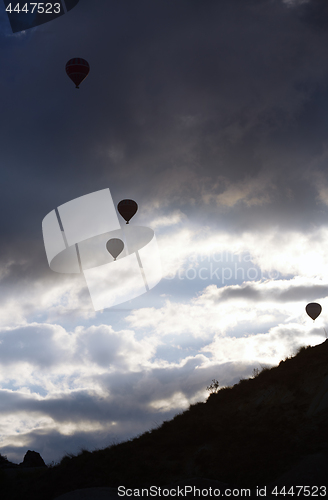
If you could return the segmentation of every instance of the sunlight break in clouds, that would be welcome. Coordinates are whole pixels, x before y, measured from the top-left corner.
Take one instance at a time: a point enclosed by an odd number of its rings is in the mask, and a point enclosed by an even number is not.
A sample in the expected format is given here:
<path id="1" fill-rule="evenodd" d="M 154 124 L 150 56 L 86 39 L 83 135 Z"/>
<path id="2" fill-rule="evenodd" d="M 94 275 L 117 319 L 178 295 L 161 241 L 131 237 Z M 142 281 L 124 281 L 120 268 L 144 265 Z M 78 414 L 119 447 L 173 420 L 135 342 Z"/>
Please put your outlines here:
<path id="1" fill-rule="evenodd" d="M 40 316 L 50 322 L 61 322 L 65 317 L 72 317 L 77 316 L 82 319 L 94 318 L 95 314 L 86 285 L 85 280 L 79 276 L 66 276 L 63 274 L 56 276 L 49 275 L 45 278 L 41 278 L 36 275 L 27 281 L 25 275 L 29 272 L 24 269 L 24 262 L 15 262 L 13 261 L 0 267 L 0 296 L 1 300 L 0 309 L 0 326 L 13 326 L 21 324 L 26 324 L 30 321 L 36 320 L 40 321 Z M 17 286 L 12 286 L 12 282 L 15 282 Z"/>
<path id="2" fill-rule="evenodd" d="M 216 337 L 212 343 L 201 350 L 212 353 L 212 362 L 218 364 L 230 362 L 247 363 L 253 362 L 259 366 L 263 363 L 270 366 L 278 364 L 281 360 L 296 353 L 297 349 L 301 346 L 306 345 L 316 345 L 323 342 L 324 338 L 324 333 L 321 328 L 316 328 L 295 324 L 274 326 L 266 333 L 251 335 L 245 338 L 223 338 Z"/>
<path id="3" fill-rule="evenodd" d="M 212 282 L 221 287 L 222 282 L 217 282 L 215 274 L 211 282 L 209 270 L 201 271 L 207 261 L 212 262 L 213 271 L 218 267 L 227 269 L 226 276 L 235 274 L 235 263 L 238 268 L 242 267 L 242 263 L 225 262 L 224 258 L 219 262 L 220 255 L 227 251 L 235 255 L 237 259 L 247 252 L 250 256 L 251 264 L 258 266 L 261 272 L 277 271 L 280 276 L 304 276 L 321 278 L 323 282 L 328 281 L 328 255 L 326 251 L 328 244 L 328 231 L 325 227 L 313 228 L 308 234 L 295 231 L 281 232 L 278 227 L 270 227 L 266 230 L 236 234 L 222 230 L 183 222 L 183 226 L 163 227 L 158 230 L 157 236 L 163 271 L 166 281 L 174 288 L 173 276 L 178 276 L 179 271 L 190 271 L 189 276 L 194 277 L 193 281 L 201 291 Z M 84 280 L 60 275 L 60 281 L 50 276 L 44 281 L 30 279 L 27 286 L 25 280 L 16 288 L 7 285 L 16 266 L 5 266 L 2 271 L 2 277 L 0 284 L 6 282 L 6 286 L 0 288 L 1 301 L 0 310 L 1 325 L 5 326 L 22 324 L 37 321 L 49 321 L 61 324 L 67 318 L 90 319 L 96 317 Z M 14 277 L 18 284 L 25 273 L 15 271 Z M 261 275 L 248 277 L 245 272 L 243 280 L 260 279 Z M 238 278 L 242 277 L 242 272 L 238 270 Z"/>
<path id="4" fill-rule="evenodd" d="M 153 229 L 155 229 L 169 226 L 169 227 L 173 226 L 182 222 L 187 218 L 185 214 L 181 211 L 179 210 L 175 210 L 174 212 L 165 216 L 160 216 L 154 219 L 150 222 L 149 221 L 149 226 Z"/>
<path id="5" fill-rule="evenodd" d="M 227 207 L 232 207 L 239 203 L 244 202 L 247 207 L 255 205 L 261 205 L 269 203 L 273 200 L 273 196 L 276 186 L 274 185 L 270 176 L 262 174 L 255 179 L 251 178 L 237 182 L 231 182 L 226 178 L 222 177 L 219 182 L 211 186 L 210 189 L 204 189 L 202 195 L 203 201 L 207 204 L 214 200 L 218 206 Z M 221 186 L 223 186 L 224 191 L 217 194 L 221 190 Z"/>
<path id="6" fill-rule="evenodd" d="M 144 308 L 132 312 L 126 319 L 133 329 L 151 329 L 153 334 L 162 337 L 174 335 L 178 346 L 180 337 L 183 343 L 186 337 L 192 336 L 199 339 L 207 340 L 214 336 L 222 337 L 226 336 L 243 335 L 243 330 L 252 332 L 252 324 L 257 330 L 262 327 L 264 332 L 268 327 L 272 327 L 278 322 L 282 323 L 298 317 L 299 322 L 305 315 L 304 308 L 307 302 L 320 299 L 321 303 L 326 303 L 322 299 L 328 295 L 328 286 L 323 284 L 320 280 L 313 281 L 298 278 L 293 280 L 281 280 L 245 283 L 241 286 L 227 286 L 219 288 L 215 285 L 209 285 L 196 297 L 187 304 L 166 302 L 164 307 L 157 309 Z"/>
<path id="7" fill-rule="evenodd" d="M 328 229 L 324 227 L 314 228 L 307 233 L 296 231 L 281 231 L 279 227 L 271 227 L 257 231 L 246 231 L 240 234 L 229 233 L 218 229 L 211 229 L 207 227 L 192 228 L 185 223 L 183 228 L 163 233 L 159 232 L 158 239 L 164 276 L 171 279 L 181 269 L 185 270 L 191 267 L 201 267 L 202 260 L 210 260 L 227 251 L 238 256 L 249 252 L 252 262 L 260 268 L 262 272 L 278 271 L 281 275 L 296 275 L 312 277 L 318 276 L 328 281 L 328 255 L 326 251 L 328 244 Z"/>

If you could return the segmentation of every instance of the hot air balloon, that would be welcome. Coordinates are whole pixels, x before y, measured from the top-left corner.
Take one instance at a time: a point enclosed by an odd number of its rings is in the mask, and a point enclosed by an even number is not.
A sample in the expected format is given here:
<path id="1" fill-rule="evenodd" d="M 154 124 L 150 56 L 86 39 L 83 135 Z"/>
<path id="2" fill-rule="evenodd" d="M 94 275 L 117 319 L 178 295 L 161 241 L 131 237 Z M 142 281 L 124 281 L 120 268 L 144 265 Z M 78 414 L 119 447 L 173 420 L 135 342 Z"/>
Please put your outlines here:
<path id="1" fill-rule="evenodd" d="M 305 308 L 308 315 L 314 320 L 319 316 L 322 310 L 322 308 L 320 304 L 316 303 L 310 303 L 308 304 L 307 304 L 306 308 Z"/>
<path id="2" fill-rule="evenodd" d="M 111 238 L 113 239 L 108 240 L 106 244 L 106 247 L 108 251 L 112 256 L 114 259 L 115 261 L 118 256 L 123 250 L 124 248 L 124 244 L 122 240 L 115 238 Z"/>
<path id="3" fill-rule="evenodd" d="M 66 73 L 75 84 L 78 89 L 80 84 L 86 77 L 89 73 L 90 69 L 89 65 L 87 61 L 81 58 L 73 58 L 68 61 L 66 65 Z"/>
<path id="4" fill-rule="evenodd" d="M 129 224 L 130 219 L 134 216 L 138 209 L 138 205 L 135 201 L 128 199 L 126 199 L 119 202 L 117 207 L 119 212 L 124 219 L 126 220 L 126 224 Z"/>

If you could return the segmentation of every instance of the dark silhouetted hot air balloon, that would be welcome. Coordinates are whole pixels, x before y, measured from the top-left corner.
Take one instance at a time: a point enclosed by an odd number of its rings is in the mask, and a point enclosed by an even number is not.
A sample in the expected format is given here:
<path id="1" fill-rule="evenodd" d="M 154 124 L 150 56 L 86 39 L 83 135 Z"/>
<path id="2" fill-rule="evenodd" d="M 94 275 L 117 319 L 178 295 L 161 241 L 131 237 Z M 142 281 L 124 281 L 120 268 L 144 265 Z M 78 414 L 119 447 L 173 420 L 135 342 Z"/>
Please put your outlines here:
<path id="1" fill-rule="evenodd" d="M 122 252 L 124 248 L 124 244 L 122 240 L 115 238 L 111 238 L 113 239 L 108 240 L 106 244 L 106 247 L 109 253 L 113 256 L 114 260 L 116 260 L 116 259 L 121 252 Z"/>
<path id="2" fill-rule="evenodd" d="M 127 225 L 128 224 L 129 224 L 130 219 L 134 216 L 138 209 L 138 206 L 136 202 L 132 200 L 126 199 L 119 202 L 117 207 L 120 214 L 125 220 Z"/>
<path id="3" fill-rule="evenodd" d="M 78 89 L 80 84 L 86 77 L 89 73 L 90 69 L 89 65 L 87 61 L 81 58 L 73 58 L 68 61 L 66 65 L 66 73 L 75 84 Z"/>
<path id="4" fill-rule="evenodd" d="M 322 310 L 322 308 L 320 304 L 316 303 L 309 303 L 305 308 L 308 315 L 314 320 L 319 316 Z"/>

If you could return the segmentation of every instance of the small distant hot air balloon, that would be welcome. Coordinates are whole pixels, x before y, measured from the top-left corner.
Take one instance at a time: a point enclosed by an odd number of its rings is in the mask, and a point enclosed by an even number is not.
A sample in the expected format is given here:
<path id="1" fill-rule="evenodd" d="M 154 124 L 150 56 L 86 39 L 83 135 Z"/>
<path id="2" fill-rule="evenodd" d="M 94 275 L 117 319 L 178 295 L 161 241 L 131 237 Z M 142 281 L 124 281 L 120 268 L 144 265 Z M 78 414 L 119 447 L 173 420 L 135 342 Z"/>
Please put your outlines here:
<path id="1" fill-rule="evenodd" d="M 80 84 L 85 78 L 86 78 L 90 71 L 90 67 L 87 61 L 81 58 L 73 58 L 68 61 L 66 65 L 66 73 L 75 84 L 78 89 Z"/>
<path id="2" fill-rule="evenodd" d="M 108 251 L 112 256 L 114 259 L 115 261 L 118 256 L 123 250 L 124 248 L 124 244 L 122 240 L 115 238 L 111 238 L 113 239 L 108 240 L 106 244 L 106 247 Z"/>
<path id="3" fill-rule="evenodd" d="M 316 303 L 309 303 L 305 308 L 308 315 L 314 320 L 319 316 L 322 310 L 322 308 L 320 304 Z"/>
<path id="4" fill-rule="evenodd" d="M 129 224 L 130 219 L 134 216 L 138 209 L 138 205 L 135 201 L 128 199 L 126 199 L 119 202 L 117 207 L 119 212 L 124 219 L 126 220 L 126 224 Z"/>

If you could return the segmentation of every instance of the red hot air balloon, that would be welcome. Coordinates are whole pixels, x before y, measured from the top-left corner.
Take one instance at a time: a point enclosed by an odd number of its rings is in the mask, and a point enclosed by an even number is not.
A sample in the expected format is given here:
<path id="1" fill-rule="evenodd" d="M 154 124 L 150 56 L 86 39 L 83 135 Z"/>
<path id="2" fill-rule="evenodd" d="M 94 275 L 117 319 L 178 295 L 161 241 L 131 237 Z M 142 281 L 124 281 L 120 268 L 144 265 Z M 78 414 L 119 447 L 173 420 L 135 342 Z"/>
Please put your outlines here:
<path id="1" fill-rule="evenodd" d="M 68 61 L 66 65 L 66 73 L 75 84 L 78 89 L 80 84 L 86 77 L 89 73 L 90 69 L 89 65 L 87 61 L 81 58 L 73 58 Z"/>
<path id="2" fill-rule="evenodd" d="M 316 303 L 310 303 L 308 304 L 307 304 L 306 308 L 305 308 L 308 315 L 314 320 L 319 316 L 322 310 L 322 308 L 320 304 Z"/>
<path id="3" fill-rule="evenodd" d="M 126 224 L 129 224 L 130 219 L 134 216 L 138 209 L 138 204 L 134 201 L 129 199 L 125 199 L 125 200 L 120 201 L 117 207 L 120 214 L 126 221 Z"/>

